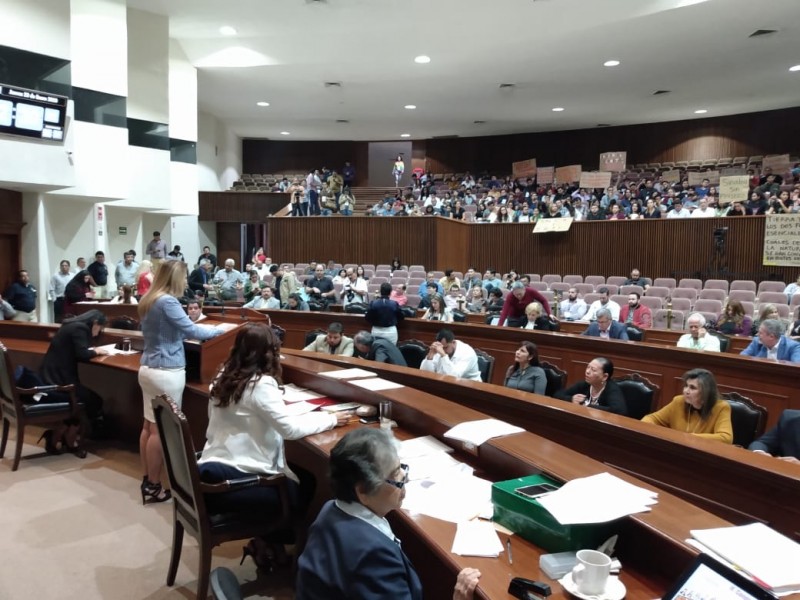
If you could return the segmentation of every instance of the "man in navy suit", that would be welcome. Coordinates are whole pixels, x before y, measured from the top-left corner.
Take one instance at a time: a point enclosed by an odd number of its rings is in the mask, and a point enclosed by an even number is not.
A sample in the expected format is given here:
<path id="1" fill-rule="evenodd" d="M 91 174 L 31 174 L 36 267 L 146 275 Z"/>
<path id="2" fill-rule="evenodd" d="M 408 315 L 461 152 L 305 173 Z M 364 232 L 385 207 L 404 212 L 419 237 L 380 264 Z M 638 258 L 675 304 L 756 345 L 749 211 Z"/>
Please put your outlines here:
<path id="1" fill-rule="evenodd" d="M 778 319 L 766 319 L 760 325 L 757 335 L 746 349 L 742 351 L 740 355 L 758 357 L 781 361 L 787 361 L 800 364 L 800 343 L 785 337 L 785 327 L 782 321 Z"/>
<path id="2" fill-rule="evenodd" d="M 776 426 L 755 441 L 750 444 L 749 449 L 757 453 L 770 454 L 788 462 L 800 464 L 800 410 L 787 409 L 783 411 Z"/>
<path id="3" fill-rule="evenodd" d="M 609 339 L 629 340 L 627 333 L 625 324 L 613 321 L 611 310 L 604 308 L 600 308 L 596 314 L 596 321 L 590 324 L 582 334 L 583 336 L 597 337 Z"/>

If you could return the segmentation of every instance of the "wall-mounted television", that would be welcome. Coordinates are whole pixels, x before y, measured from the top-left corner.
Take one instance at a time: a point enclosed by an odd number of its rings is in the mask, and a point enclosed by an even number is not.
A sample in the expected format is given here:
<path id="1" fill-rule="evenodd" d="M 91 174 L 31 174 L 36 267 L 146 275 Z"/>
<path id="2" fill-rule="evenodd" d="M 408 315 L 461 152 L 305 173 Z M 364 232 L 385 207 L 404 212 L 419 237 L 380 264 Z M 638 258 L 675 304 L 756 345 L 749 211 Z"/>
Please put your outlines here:
<path id="1" fill-rule="evenodd" d="M 68 97 L 0 83 L 0 134 L 28 137 L 50 142 L 63 143 L 65 135 L 65 126 Z"/>

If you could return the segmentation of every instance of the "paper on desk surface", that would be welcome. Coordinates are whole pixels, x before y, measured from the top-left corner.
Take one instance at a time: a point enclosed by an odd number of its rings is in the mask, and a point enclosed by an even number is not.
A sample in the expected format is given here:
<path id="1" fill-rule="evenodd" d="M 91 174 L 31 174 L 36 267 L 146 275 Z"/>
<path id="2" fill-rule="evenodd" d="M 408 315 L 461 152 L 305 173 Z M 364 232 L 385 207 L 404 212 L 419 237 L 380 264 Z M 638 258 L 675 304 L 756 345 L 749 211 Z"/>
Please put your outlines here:
<path id="1" fill-rule="evenodd" d="M 446 437 L 473 444 L 478 446 L 493 438 L 523 432 L 524 429 L 496 419 L 485 419 L 460 423 L 444 433 L 444 437 Z"/>
<path id="2" fill-rule="evenodd" d="M 540 497 L 536 500 L 557 519 L 561 525 L 608 522 L 632 514 L 649 511 L 651 506 L 657 502 L 657 493 L 634 485 L 608 473 L 601 473 L 596 475 L 569 481 L 558 490 Z"/>
<path id="3" fill-rule="evenodd" d="M 439 452 L 444 452 L 448 453 L 453 452 L 453 448 L 437 440 L 434 436 L 429 435 L 410 439 L 400 442 L 399 457 L 402 459 L 423 456 Z"/>
<path id="4" fill-rule="evenodd" d="M 318 374 L 335 379 L 344 379 L 344 380 L 370 377 L 374 377 L 376 373 L 359 368 L 350 368 L 348 369 L 343 369 L 321 372 Z"/>
<path id="5" fill-rule="evenodd" d="M 289 404 L 285 404 L 285 413 L 292 416 L 296 416 L 308 413 L 313 411 L 319 408 L 318 406 L 309 402 L 301 401 L 295 402 Z"/>
<path id="6" fill-rule="evenodd" d="M 106 350 L 109 355 L 130 355 L 140 353 L 136 350 L 124 351 L 116 348 L 114 343 L 95 347 L 95 350 Z"/>
<path id="7" fill-rule="evenodd" d="M 401 388 L 405 386 L 401 384 L 397 383 L 378 377 L 370 377 L 370 378 L 355 380 L 351 382 L 353 384 L 368 390 L 377 391 Z"/>
<path id="8" fill-rule="evenodd" d="M 491 482 L 463 473 L 458 473 L 448 478 L 439 480 L 426 479 L 417 481 L 410 481 L 406 486 L 406 494 L 402 507 L 410 512 L 423 514 L 446 521 L 457 523 L 468 521 L 480 515 L 491 514 Z"/>
<path id="9" fill-rule="evenodd" d="M 504 550 L 503 545 L 492 522 L 475 520 L 467 522 L 458 523 L 451 551 L 455 554 L 465 556 L 496 557 Z"/>
<path id="10" fill-rule="evenodd" d="M 324 394 L 319 393 L 299 387 L 293 384 L 285 384 L 284 386 L 283 399 L 285 403 L 303 402 L 324 397 Z"/>

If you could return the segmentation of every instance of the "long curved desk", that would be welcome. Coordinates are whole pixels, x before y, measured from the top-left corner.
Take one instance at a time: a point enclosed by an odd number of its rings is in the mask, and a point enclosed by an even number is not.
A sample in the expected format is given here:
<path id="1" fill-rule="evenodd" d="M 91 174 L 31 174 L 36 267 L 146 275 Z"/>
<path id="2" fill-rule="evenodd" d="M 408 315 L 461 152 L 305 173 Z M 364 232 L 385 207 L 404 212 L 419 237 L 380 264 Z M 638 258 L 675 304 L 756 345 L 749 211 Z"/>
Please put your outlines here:
<path id="1" fill-rule="evenodd" d="M 628 589 L 627 598 L 647 600 L 662 594 L 668 585 L 693 558 L 695 551 L 684 543 L 691 529 L 725 526 L 729 522 L 663 490 L 658 490 L 659 502 L 652 511 L 623 519 L 620 523 L 619 555 L 624 565 L 622 579 Z M 508 598 L 507 589 L 509 579 L 514 576 L 544 579 L 538 568 L 539 549 L 523 540 L 514 538 L 514 565 L 508 565 L 506 558 L 486 559 L 455 556 L 449 552 L 456 526 L 427 517 L 400 512 L 392 515 L 392 525 L 421 575 L 427 598 L 450 598 L 456 573 L 464 566 L 477 566 L 483 573 L 478 592 L 478 598 Z M 316 390 L 344 401 L 354 400 L 371 404 L 387 398 L 395 404 L 394 415 L 402 429 L 397 436 L 433 435 L 439 438 L 451 426 L 463 421 L 484 418 L 487 413 L 445 399 L 433 391 L 407 388 L 378 392 L 366 391 L 349 383 L 321 376 L 318 372 L 333 368 L 317 356 L 285 350 L 283 365 L 285 381 Z M 473 456 L 456 447 L 457 455 L 476 468 L 479 475 L 496 481 L 542 471 L 564 480 L 607 471 L 639 485 L 653 489 L 657 488 L 609 465 L 534 433 L 527 432 L 486 442 Z M 141 422 L 141 397 L 136 380 L 139 356 L 110 356 L 94 359 L 91 364 L 81 365 L 81 378 L 103 395 L 113 423 L 118 424 L 123 439 L 135 444 Z M 0 324 L 0 337 L 13 353 L 15 360 L 35 367 L 42 357 L 53 327 L 21 324 Z M 289 457 L 316 474 L 323 498 L 327 452 L 345 432 L 346 428 L 313 436 L 287 445 Z M 207 422 L 208 382 L 197 381 L 188 385 L 183 401 L 183 408 L 191 424 L 196 445 L 202 443 Z M 127 335 L 139 341 L 128 332 L 107 330 L 105 343 Z M 559 585 L 551 582 L 556 600 L 567 597 Z"/>

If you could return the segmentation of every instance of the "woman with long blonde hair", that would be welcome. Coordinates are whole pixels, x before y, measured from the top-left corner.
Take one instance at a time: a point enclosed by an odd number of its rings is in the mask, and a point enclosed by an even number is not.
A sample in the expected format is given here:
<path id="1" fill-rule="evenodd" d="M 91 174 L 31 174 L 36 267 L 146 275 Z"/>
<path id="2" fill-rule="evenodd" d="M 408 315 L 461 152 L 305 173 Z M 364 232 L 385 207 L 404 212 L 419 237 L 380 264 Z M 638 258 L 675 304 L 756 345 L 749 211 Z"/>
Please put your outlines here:
<path id="1" fill-rule="evenodd" d="M 138 306 L 144 345 L 138 379 L 143 392 L 144 420 L 140 440 L 140 452 L 144 474 L 141 490 L 143 504 L 154 502 L 162 502 L 170 498 L 170 492 L 162 489 L 160 482 L 163 460 L 163 453 L 151 403 L 152 399 L 162 394 L 168 394 L 180 407 L 185 383 L 185 369 L 186 363 L 183 342 L 187 338 L 205 340 L 221 334 L 222 330 L 197 325 L 190 320 L 177 299 L 182 296 L 187 285 L 187 268 L 183 261 L 166 261 L 160 265 L 149 292 L 143 296 Z"/>

